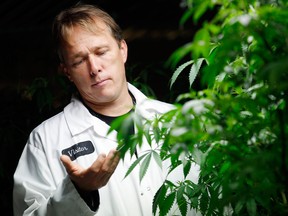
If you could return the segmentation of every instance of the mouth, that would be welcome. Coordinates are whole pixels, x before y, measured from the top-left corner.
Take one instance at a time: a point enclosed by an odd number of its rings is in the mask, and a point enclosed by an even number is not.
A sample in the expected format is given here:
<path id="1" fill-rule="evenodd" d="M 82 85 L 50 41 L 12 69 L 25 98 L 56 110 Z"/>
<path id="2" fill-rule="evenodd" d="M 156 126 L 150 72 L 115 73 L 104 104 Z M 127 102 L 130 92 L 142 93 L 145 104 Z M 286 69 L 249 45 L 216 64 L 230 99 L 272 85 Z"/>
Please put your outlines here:
<path id="1" fill-rule="evenodd" d="M 105 83 L 109 80 L 107 79 L 103 79 L 101 80 L 100 80 L 93 84 L 92 86 L 101 86 L 105 85 Z"/>

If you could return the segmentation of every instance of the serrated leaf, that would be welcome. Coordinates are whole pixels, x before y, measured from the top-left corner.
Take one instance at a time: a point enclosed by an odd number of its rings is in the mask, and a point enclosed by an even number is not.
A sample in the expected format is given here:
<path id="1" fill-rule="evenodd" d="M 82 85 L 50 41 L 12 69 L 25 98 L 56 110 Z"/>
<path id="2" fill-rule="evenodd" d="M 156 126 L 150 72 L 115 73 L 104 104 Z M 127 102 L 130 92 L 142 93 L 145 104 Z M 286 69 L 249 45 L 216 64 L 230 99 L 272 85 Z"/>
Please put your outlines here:
<path id="1" fill-rule="evenodd" d="M 186 162 L 183 168 L 184 173 L 184 177 L 186 178 L 190 171 L 191 167 L 191 161 L 186 161 Z"/>
<path id="2" fill-rule="evenodd" d="M 229 171 L 229 169 L 231 166 L 231 162 L 229 161 L 225 161 L 227 162 L 224 162 L 220 169 L 219 173 L 222 174 L 226 172 L 228 169 Z"/>
<path id="3" fill-rule="evenodd" d="M 148 153 L 145 154 L 141 156 L 135 161 L 134 161 L 127 171 L 124 178 L 126 178 L 133 170 L 140 162 Z"/>
<path id="4" fill-rule="evenodd" d="M 208 208 L 209 200 L 208 191 L 205 189 L 202 194 L 200 198 L 200 209 L 203 215 L 204 213 L 204 216 Z"/>
<path id="5" fill-rule="evenodd" d="M 150 151 L 146 156 L 142 163 L 141 162 L 140 169 L 140 174 L 139 172 L 140 182 L 141 182 L 147 171 L 151 160 L 151 155 L 152 155 Z"/>
<path id="6" fill-rule="evenodd" d="M 191 203 L 190 204 L 190 208 L 191 207 L 195 209 L 198 209 L 199 197 L 200 191 L 201 191 L 200 187 L 191 181 L 184 181 L 189 183 L 186 185 L 185 186 L 185 193 L 187 197 L 187 202 Z M 197 188 L 198 188 L 198 192 L 197 193 Z M 196 189 L 194 189 L 195 187 Z"/>
<path id="7" fill-rule="evenodd" d="M 199 60 L 198 58 L 192 66 L 190 70 L 189 77 L 189 83 L 190 87 L 191 87 L 195 80 L 197 75 L 198 74 L 204 59 L 205 58 L 199 58 Z"/>
<path id="8" fill-rule="evenodd" d="M 237 202 L 235 207 L 235 211 L 238 216 L 239 214 L 242 209 L 244 205 L 244 204 L 243 200 L 241 200 Z"/>
<path id="9" fill-rule="evenodd" d="M 182 58 L 190 53 L 191 53 L 191 52 L 193 45 L 190 41 L 189 43 L 188 43 L 174 51 L 165 64 L 167 67 L 170 66 L 173 68 L 176 68 L 176 66 Z"/>
<path id="10" fill-rule="evenodd" d="M 189 198 L 191 198 L 192 197 L 194 193 L 193 192 L 193 188 L 190 186 L 186 185 L 186 186 L 185 190 L 188 197 Z"/>
<path id="11" fill-rule="evenodd" d="M 207 10 L 208 6 L 209 8 L 210 2 L 211 1 L 202 1 L 201 4 L 199 4 L 197 8 L 193 14 L 193 20 L 196 24 L 202 16 Z"/>
<path id="12" fill-rule="evenodd" d="M 204 153 L 200 150 L 196 148 L 194 149 L 193 150 L 192 155 L 194 160 L 196 163 L 197 164 L 201 166 L 205 163 L 206 157 L 207 152 L 206 154 Z"/>
<path id="13" fill-rule="evenodd" d="M 184 184 L 182 187 L 181 185 L 177 191 L 177 203 L 182 216 L 186 216 L 187 212 L 187 202 L 184 195 L 185 189 L 186 186 Z"/>
<path id="14" fill-rule="evenodd" d="M 117 118 L 112 122 L 110 127 L 107 133 L 108 134 L 115 130 L 117 131 L 117 138 L 119 145 L 118 143 L 117 149 L 120 153 L 120 157 L 123 159 L 126 153 L 130 148 L 131 143 L 133 144 L 132 139 L 131 131 L 131 127 L 134 127 L 134 123 L 133 118 L 134 120 L 134 115 L 132 114 L 127 114 Z M 133 145 L 132 146 L 133 149 Z"/>
<path id="15" fill-rule="evenodd" d="M 153 132 L 154 138 L 157 144 L 158 143 L 159 143 L 161 136 L 160 135 L 161 133 L 159 127 L 157 126 L 157 122 L 155 122 L 153 126 Z"/>
<path id="16" fill-rule="evenodd" d="M 249 216 L 255 216 L 256 214 L 257 207 L 256 204 L 255 199 L 249 199 L 246 203 L 247 213 L 248 211 Z"/>
<path id="17" fill-rule="evenodd" d="M 193 55 L 193 59 L 196 59 L 200 57 L 201 56 L 208 57 L 210 52 L 210 33 L 208 29 L 206 28 L 202 28 L 195 33 L 193 43 L 194 47 L 193 48 L 194 50 Z"/>
<path id="18" fill-rule="evenodd" d="M 130 154 L 131 156 L 135 154 L 136 150 L 136 145 L 137 147 L 138 141 L 140 139 L 136 139 L 135 136 L 136 135 L 131 135 L 131 137 L 133 137 L 130 142 L 129 144 L 130 150 Z"/>
<path id="19" fill-rule="evenodd" d="M 171 88 L 174 83 L 182 71 L 188 66 L 194 62 L 194 60 L 191 60 L 187 62 L 182 64 L 182 65 L 179 66 L 173 74 L 171 79 L 170 88 Z"/>
<path id="20" fill-rule="evenodd" d="M 172 182 L 168 180 L 165 181 L 165 182 L 167 186 L 167 187 L 174 188 L 175 186 L 176 185 Z"/>
<path id="21" fill-rule="evenodd" d="M 107 133 L 108 134 L 110 134 L 113 130 L 117 130 L 116 131 L 120 128 L 122 123 L 126 117 L 127 116 L 122 116 L 118 118 L 117 118 L 114 120 L 113 120 Z"/>
<path id="22" fill-rule="evenodd" d="M 208 191 L 209 195 L 209 206 L 208 204 L 209 208 L 207 210 L 207 215 L 216 215 L 214 214 L 215 210 L 215 205 L 216 207 L 220 203 L 219 199 L 219 195 L 216 191 L 214 187 L 215 186 L 208 186 L 207 188 L 209 192 Z M 222 212 L 221 208 L 220 207 L 219 211 Z M 218 211 L 217 207 L 216 208 L 218 213 Z M 223 215 L 222 213 L 221 215 Z"/>
<path id="23" fill-rule="evenodd" d="M 176 192 L 173 192 L 169 194 L 164 200 L 163 205 L 160 206 L 160 215 L 166 216 L 172 207 L 174 203 L 176 195 Z"/>
<path id="24" fill-rule="evenodd" d="M 177 193 L 177 199 L 182 197 L 184 195 L 186 186 L 184 185 L 182 185 L 178 188 Z"/>
<path id="25" fill-rule="evenodd" d="M 134 124 L 136 129 L 135 134 L 135 140 L 134 140 L 139 147 L 141 147 L 143 142 L 144 134 L 144 127 L 143 123 L 142 119 L 143 120 L 141 116 L 135 113 L 134 118 Z"/>
<path id="26" fill-rule="evenodd" d="M 157 206 L 161 206 L 163 202 L 166 195 L 167 190 L 167 186 L 165 185 L 165 181 L 160 188 L 158 190 L 155 195 L 153 199 L 153 206 L 152 204 L 153 214 L 155 215 L 157 210 Z"/>
<path id="27" fill-rule="evenodd" d="M 131 135 L 131 128 L 135 127 L 134 126 L 133 114 L 132 116 L 132 114 L 128 114 L 126 115 L 125 115 L 124 119 L 121 124 L 120 128 L 118 128 L 118 132 L 117 136 L 119 136 L 119 137 L 124 139 L 125 141 L 129 141 L 129 139 Z"/>
<path id="28" fill-rule="evenodd" d="M 152 139 L 150 133 L 150 124 L 147 122 L 146 122 L 143 127 L 143 133 L 149 145 L 151 145 L 152 141 Z"/>
<path id="29" fill-rule="evenodd" d="M 196 197 L 200 196 L 203 186 L 201 185 L 195 185 L 193 189 L 192 188 L 192 193 L 189 192 L 188 194 L 188 187 L 186 188 L 187 192 L 187 193 L 189 196 L 190 197 Z"/>
<path id="30" fill-rule="evenodd" d="M 191 18 L 192 14 L 193 16 L 194 10 L 193 9 L 195 8 L 190 8 L 184 12 L 180 20 L 180 25 L 182 25 L 183 26 L 188 19 Z"/>
<path id="31" fill-rule="evenodd" d="M 160 168 L 162 169 L 162 161 L 159 154 L 155 151 L 152 151 L 153 157 Z"/>

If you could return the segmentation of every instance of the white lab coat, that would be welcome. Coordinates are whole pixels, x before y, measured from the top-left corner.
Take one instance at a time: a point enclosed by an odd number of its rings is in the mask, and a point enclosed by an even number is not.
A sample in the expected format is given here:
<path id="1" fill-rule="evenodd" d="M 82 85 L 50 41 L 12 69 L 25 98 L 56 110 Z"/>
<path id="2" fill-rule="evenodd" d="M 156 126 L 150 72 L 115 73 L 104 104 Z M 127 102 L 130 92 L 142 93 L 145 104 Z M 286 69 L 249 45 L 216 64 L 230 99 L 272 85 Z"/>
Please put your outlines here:
<path id="1" fill-rule="evenodd" d="M 13 203 L 14 215 L 37 215 L 44 216 L 48 215 L 55 216 L 74 215 L 125 216 L 151 216 L 153 197 L 165 179 L 167 170 L 165 168 L 161 170 L 155 162 L 149 168 L 146 174 L 140 184 L 139 177 L 139 166 L 126 178 L 123 178 L 136 157 L 126 156 L 124 160 L 120 162 L 116 170 L 109 181 L 108 184 L 99 190 L 100 198 L 100 205 L 98 211 L 93 213 L 82 199 L 75 188 L 59 158 L 60 158 L 63 149 L 67 149 L 71 146 L 84 141 L 91 141 L 94 148 L 94 152 L 78 157 L 75 162 L 86 168 L 92 164 L 100 153 L 107 153 L 112 149 L 117 147 L 116 130 L 108 135 L 109 126 L 99 119 L 90 114 L 86 107 L 76 98 L 72 98 L 71 102 L 66 106 L 62 112 L 45 121 L 32 131 L 25 146 L 14 175 Z M 155 100 L 149 99 L 131 84 L 128 84 L 129 89 L 136 99 L 137 102 L 135 110 L 145 118 L 152 118 L 157 113 L 162 113 L 171 109 L 172 105 Z M 196 167 L 191 176 L 192 180 L 196 183 L 198 175 L 198 171 Z M 140 156 L 146 149 L 150 149 L 150 146 L 144 144 L 142 148 L 137 150 Z M 179 178 L 179 173 L 174 176 Z"/>

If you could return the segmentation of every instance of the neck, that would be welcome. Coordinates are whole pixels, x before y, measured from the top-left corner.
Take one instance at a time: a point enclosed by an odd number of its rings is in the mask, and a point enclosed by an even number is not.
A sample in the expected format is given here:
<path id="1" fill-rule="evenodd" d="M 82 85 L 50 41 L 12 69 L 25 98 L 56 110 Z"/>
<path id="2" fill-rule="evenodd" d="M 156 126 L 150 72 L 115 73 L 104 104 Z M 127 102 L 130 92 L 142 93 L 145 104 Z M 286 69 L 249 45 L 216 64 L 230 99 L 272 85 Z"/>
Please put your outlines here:
<path id="1" fill-rule="evenodd" d="M 117 99 L 117 100 L 105 103 L 92 103 L 88 101 L 84 101 L 84 102 L 86 105 L 87 106 L 94 111 L 100 114 L 107 116 L 115 117 L 123 115 L 129 112 L 133 107 L 134 106 L 133 101 L 128 91 L 127 92 L 127 93 L 121 100 Z"/>

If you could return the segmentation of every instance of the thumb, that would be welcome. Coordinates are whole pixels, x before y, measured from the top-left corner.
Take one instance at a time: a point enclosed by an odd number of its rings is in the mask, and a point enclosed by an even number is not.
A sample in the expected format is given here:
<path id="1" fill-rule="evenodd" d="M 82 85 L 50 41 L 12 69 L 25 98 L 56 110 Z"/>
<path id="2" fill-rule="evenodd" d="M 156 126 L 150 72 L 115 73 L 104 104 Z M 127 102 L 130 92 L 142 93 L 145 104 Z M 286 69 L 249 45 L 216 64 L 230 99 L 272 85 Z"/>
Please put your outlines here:
<path id="1" fill-rule="evenodd" d="M 76 163 L 73 163 L 70 158 L 70 157 L 66 155 L 62 155 L 60 158 L 60 159 L 64 166 L 66 170 L 69 175 L 76 175 L 80 173 L 83 169 L 81 166 Z"/>
<path id="2" fill-rule="evenodd" d="M 70 172 L 73 168 L 73 164 L 70 158 L 71 157 L 69 157 L 66 155 L 61 155 L 60 159 L 63 164 L 65 167 L 68 173 L 70 173 L 69 170 Z"/>

